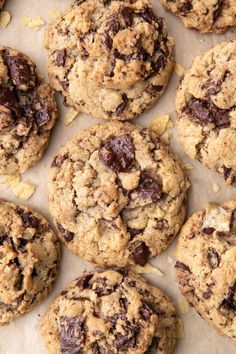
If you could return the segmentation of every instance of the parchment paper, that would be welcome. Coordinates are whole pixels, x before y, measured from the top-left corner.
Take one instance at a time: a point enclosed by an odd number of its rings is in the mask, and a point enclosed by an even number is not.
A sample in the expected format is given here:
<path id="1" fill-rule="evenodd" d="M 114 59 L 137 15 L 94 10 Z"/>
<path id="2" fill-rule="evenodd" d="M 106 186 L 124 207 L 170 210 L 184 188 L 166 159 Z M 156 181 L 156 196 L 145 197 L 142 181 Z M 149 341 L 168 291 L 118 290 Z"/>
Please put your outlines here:
<path id="1" fill-rule="evenodd" d="M 0 328 L 0 354 L 44 354 L 45 352 L 42 341 L 38 333 L 38 325 L 40 318 L 51 302 L 70 281 L 77 277 L 86 269 L 93 269 L 92 265 L 73 255 L 63 248 L 63 255 L 61 265 L 60 274 L 53 291 L 43 303 L 34 310 L 7 326 Z M 43 39 L 45 27 L 38 31 L 20 26 L 21 18 L 27 16 L 31 17 L 40 16 L 46 21 L 50 19 L 49 11 L 54 7 L 60 10 L 66 9 L 73 0 L 7 0 L 6 8 L 12 15 L 12 21 L 6 29 L 0 29 L 0 45 L 8 45 L 25 52 L 37 63 L 38 71 L 47 78 L 47 53 L 43 46 Z M 28 180 L 37 185 L 37 190 L 31 199 L 22 203 L 38 209 L 51 221 L 48 205 L 46 184 L 49 166 L 59 147 L 81 130 L 98 122 L 99 120 L 81 113 L 76 120 L 69 126 L 65 126 L 63 122 L 63 115 L 67 110 L 62 104 L 62 97 L 57 96 L 60 109 L 60 116 L 55 128 L 48 148 L 42 160 L 22 176 L 22 180 Z M 222 177 L 202 166 L 197 162 L 191 161 L 185 154 L 177 139 L 175 129 L 172 129 L 171 147 L 182 159 L 186 163 L 191 162 L 194 167 L 189 173 L 192 188 L 189 193 L 188 210 L 189 215 L 200 208 L 206 201 L 223 201 L 236 197 L 236 189 L 225 185 Z M 184 338 L 178 341 L 174 354 L 236 354 L 236 343 L 220 335 L 200 318 L 193 308 L 191 311 L 181 316 L 184 322 L 185 332 Z M 175 38 L 176 61 L 187 69 L 195 55 L 224 40 L 231 38 L 236 39 L 236 29 L 232 29 L 223 35 L 204 35 L 184 28 L 179 19 L 165 12 L 157 0 L 152 0 L 156 13 L 167 18 L 169 34 Z M 150 262 L 161 269 L 165 276 L 161 278 L 152 275 L 146 276 L 150 281 L 162 289 L 177 303 L 181 298 L 175 278 L 174 265 L 168 262 L 168 256 L 172 255 L 175 247 L 176 240 L 168 250 Z M 179 79 L 174 72 L 164 95 L 153 108 L 134 121 L 134 122 L 148 127 L 151 120 L 163 114 L 169 114 L 174 122 L 176 116 L 174 110 L 174 95 Z M 16 199 L 14 195 L 2 185 L 0 185 L 0 196 L 15 202 L 23 202 Z M 218 193 L 213 192 L 212 186 L 215 181 L 221 187 Z"/>

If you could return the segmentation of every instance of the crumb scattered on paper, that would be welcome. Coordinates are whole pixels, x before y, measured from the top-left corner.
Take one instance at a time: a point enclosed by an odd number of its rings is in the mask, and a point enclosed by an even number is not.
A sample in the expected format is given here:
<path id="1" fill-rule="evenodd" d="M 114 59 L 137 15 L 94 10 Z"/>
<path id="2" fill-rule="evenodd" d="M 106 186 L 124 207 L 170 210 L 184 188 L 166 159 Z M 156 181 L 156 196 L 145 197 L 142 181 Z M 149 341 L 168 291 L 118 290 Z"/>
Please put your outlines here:
<path id="1" fill-rule="evenodd" d="M 175 262 L 174 258 L 173 258 L 170 256 L 169 255 L 167 259 L 168 263 L 168 264 L 173 265 L 175 264 Z"/>
<path id="2" fill-rule="evenodd" d="M 185 338 L 184 337 L 184 327 L 182 319 L 179 317 L 177 318 L 176 329 L 176 335 L 177 339 Z"/>
<path id="3" fill-rule="evenodd" d="M 187 170 L 192 170 L 193 169 L 193 165 L 191 163 L 187 163 L 184 165 Z"/>
<path id="4" fill-rule="evenodd" d="M 174 70 L 177 75 L 181 77 L 183 77 L 185 73 L 185 69 L 178 63 L 176 63 L 174 67 Z"/>
<path id="5" fill-rule="evenodd" d="M 75 119 L 78 114 L 78 112 L 73 109 L 69 109 L 66 113 L 64 118 L 64 122 L 67 126 L 68 125 Z"/>
<path id="6" fill-rule="evenodd" d="M 131 267 L 131 269 L 135 272 L 139 274 L 154 274 L 158 276 L 163 276 L 163 274 L 158 268 L 154 267 L 151 265 L 150 264 L 146 264 L 146 265 L 142 267 L 143 266 L 136 265 Z"/>
<path id="7" fill-rule="evenodd" d="M 165 143 L 169 143 L 170 135 L 166 130 L 169 128 L 173 128 L 173 123 L 169 116 L 170 115 L 164 115 L 156 118 L 151 122 L 149 126 Z"/>
<path id="8" fill-rule="evenodd" d="M 178 301 L 178 307 L 179 311 L 181 314 L 185 314 L 189 312 L 190 310 L 190 308 L 188 302 L 184 299 L 182 299 Z"/>
<path id="9" fill-rule="evenodd" d="M 55 7 L 53 8 L 49 11 L 49 15 L 54 19 L 61 15 L 61 12 Z"/>
<path id="10" fill-rule="evenodd" d="M 1 183 L 5 185 L 12 190 L 12 191 L 16 196 L 16 197 L 20 199 L 27 200 L 33 195 L 36 189 L 36 187 L 34 184 L 27 182 L 25 182 L 21 181 L 21 179 L 20 175 L 16 175 L 14 176 L 5 176 Z"/>
<path id="11" fill-rule="evenodd" d="M 214 193 L 218 193 L 220 189 L 219 185 L 217 183 L 213 183 L 212 188 L 214 192 Z"/>
<path id="12" fill-rule="evenodd" d="M 1 13 L 0 11 L 0 27 L 2 28 L 6 28 L 9 24 L 11 20 L 11 15 L 10 13 L 6 11 L 2 11 Z"/>
<path id="13" fill-rule="evenodd" d="M 21 20 L 21 26 L 26 27 L 32 28 L 33 29 L 38 30 L 43 26 L 45 25 L 45 21 L 39 16 L 37 16 L 33 18 L 27 17 L 23 17 Z"/>

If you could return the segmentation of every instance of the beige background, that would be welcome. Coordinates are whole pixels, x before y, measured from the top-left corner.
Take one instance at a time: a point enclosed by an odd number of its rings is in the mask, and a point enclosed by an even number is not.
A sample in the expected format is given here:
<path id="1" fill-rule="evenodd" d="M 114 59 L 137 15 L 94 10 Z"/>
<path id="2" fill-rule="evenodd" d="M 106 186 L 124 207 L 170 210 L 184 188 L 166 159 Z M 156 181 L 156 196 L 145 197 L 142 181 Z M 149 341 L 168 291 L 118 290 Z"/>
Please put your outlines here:
<path id="1" fill-rule="evenodd" d="M 92 266 L 63 249 L 63 255 L 60 276 L 53 291 L 44 303 L 28 314 L 11 324 L 0 329 L 0 354 L 41 354 L 45 353 L 37 328 L 40 317 L 45 311 L 54 297 L 65 287 L 67 283 L 79 275 L 86 269 L 92 269 Z M 6 8 L 12 15 L 12 21 L 8 28 L 0 30 L 1 45 L 11 46 L 28 54 L 37 64 L 39 72 L 45 76 L 47 71 L 47 54 L 43 46 L 44 27 L 39 31 L 21 27 L 20 19 L 25 16 L 33 17 L 38 15 L 46 20 L 50 19 L 49 12 L 54 6 L 63 11 L 72 1 L 68 0 L 7 0 Z M 98 119 L 82 114 L 69 126 L 65 126 L 63 122 L 63 115 L 66 110 L 62 105 L 62 99 L 58 96 L 58 101 L 60 105 L 60 117 L 55 129 L 48 149 L 42 160 L 33 168 L 23 175 L 23 180 L 29 180 L 38 186 L 36 192 L 26 204 L 36 208 L 50 219 L 48 206 L 46 185 L 48 169 L 57 149 L 80 130 L 99 121 Z M 185 330 L 185 337 L 179 341 L 174 354 L 231 354 L 236 353 L 236 343 L 220 336 L 200 318 L 196 311 L 192 310 L 183 316 Z M 156 14 L 167 17 L 169 34 L 174 37 L 176 44 L 176 59 L 183 67 L 187 68 L 196 54 L 207 49 L 211 46 L 228 38 L 236 38 L 236 28 L 223 35 L 202 35 L 190 30 L 185 29 L 177 18 L 164 11 L 157 0 L 153 0 Z M 222 178 L 216 174 L 203 167 L 198 162 L 193 162 L 194 169 L 188 172 L 192 186 L 189 195 L 189 214 L 201 207 L 202 204 L 208 201 L 221 201 L 236 197 L 236 189 L 226 186 Z M 166 291 L 176 303 L 181 297 L 176 284 L 173 265 L 168 263 L 168 256 L 174 252 L 175 241 L 170 248 L 159 257 L 151 261 L 152 264 L 158 266 L 165 275 L 162 279 L 149 275 L 150 281 Z M 169 85 L 164 95 L 154 107 L 134 122 L 147 126 L 151 120 L 160 115 L 169 114 L 175 121 L 175 115 L 173 105 L 175 90 L 179 79 L 174 72 Z M 186 156 L 178 142 L 174 129 L 172 129 L 172 136 L 171 143 L 172 149 L 180 155 L 185 163 L 190 161 Z M 0 196 L 18 202 L 14 195 L 0 184 Z M 212 189 L 213 182 L 217 182 L 220 187 L 220 192 L 216 194 Z"/>

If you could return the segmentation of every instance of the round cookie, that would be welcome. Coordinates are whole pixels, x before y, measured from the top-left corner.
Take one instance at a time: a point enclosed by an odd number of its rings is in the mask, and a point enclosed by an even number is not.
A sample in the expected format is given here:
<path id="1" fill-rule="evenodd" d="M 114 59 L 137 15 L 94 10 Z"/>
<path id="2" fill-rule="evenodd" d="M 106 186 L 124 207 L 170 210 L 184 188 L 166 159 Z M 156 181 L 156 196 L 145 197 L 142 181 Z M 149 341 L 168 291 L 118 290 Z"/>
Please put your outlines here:
<path id="1" fill-rule="evenodd" d="M 236 149 L 236 76 L 235 72 L 236 64 L 236 40 L 221 43 L 204 53 L 197 56 L 194 60 L 191 67 L 186 73 L 177 91 L 176 98 L 176 110 L 178 114 L 178 120 L 176 125 L 180 140 L 187 154 L 193 159 L 198 160 L 209 168 L 222 174 L 228 184 L 236 184 L 236 157 L 235 153 Z"/>
<path id="2" fill-rule="evenodd" d="M 151 105 L 162 95 L 168 82 L 173 65 L 173 39 L 168 36 L 163 18 L 158 17 L 154 14 L 149 0 L 132 0 L 112 1 L 82 0 L 74 3 L 64 14 L 49 25 L 45 39 L 45 45 L 49 50 L 49 74 L 53 87 L 65 96 L 66 103 L 78 111 L 87 113 L 104 119 L 130 120 L 140 114 Z"/>
<path id="3" fill-rule="evenodd" d="M 104 267 L 113 266 L 124 266 L 128 264 L 134 264 L 145 265 L 149 258 L 157 255 L 166 249 L 179 230 L 184 220 L 186 208 L 186 192 L 189 186 L 187 178 L 178 159 L 160 140 L 155 133 L 148 129 L 121 122 L 110 122 L 108 123 L 95 125 L 81 132 L 61 149 L 53 160 L 49 175 L 49 181 L 48 185 L 50 210 L 58 230 L 59 237 L 72 252 L 85 259 Z"/>
<path id="4" fill-rule="evenodd" d="M 168 354 L 172 353 L 176 342 L 176 315 L 174 306 L 168 297 L 160 290 L 150 285 L 142 278 L 129 271 L 124 269 L 116 271 L 110 270 L 99 273 L 90 273 L 72 282 L 54 301 L 41 321 L 40 329 L 49 354 L 58 354 L 77 353 L 81 352 L 86 353 L 131 353 L 138 354 L 145 353 Z"/>
<path id="5" fill-rule="evenodd" d="M 210 203 L 202 210 L 193 214 L 182 228 L 179 238 L 176 253 L 177 262 L 175 266 L 179 283 L 180 290 L 187 300 L 197 311 L 201 316 L 217 329 L 219 333 L 227 336 L 235 340 L 236 338 L 236 200 L 229 201 L 221 205 Z"/>
<path id="6" fill-rule="evenodd" d="M 22 173 L 30 167 L 40 160 L 49 140 L 50 133 L 55 123 L 57 116 L 57 106 L 52 88 L 38 77 L 35 71 L 35 64 L 25 55 L 13 49 L 6 47 L 0 47 L 0 175 Z"/>
<path id="7" fill-rule="evenodd" d="M 52 288 L 58 273 L 58 268 L 60 256 L 60 247 L 59 242 L 54 234 L 45 218 L 37 212 L 24 206 L 19 206 L 9 202 L 0 199 L 0 252 L 1 256 L 0 267 L 0 325 L 6 324 L 24 313 L 29 311 L 37 304 L 43 301 Z"/>
<path id="8" fill-rule="evenodd" d="M 236 25 L 236 4 L 235 0 L 169 0 L 160 0 L 162 4 L 167 10 L 181 18 L 185 27 L 199 31 L 204 33 L 209 32 L 213 32 L 220 33 L 226 31 L 230 27 Z"/>

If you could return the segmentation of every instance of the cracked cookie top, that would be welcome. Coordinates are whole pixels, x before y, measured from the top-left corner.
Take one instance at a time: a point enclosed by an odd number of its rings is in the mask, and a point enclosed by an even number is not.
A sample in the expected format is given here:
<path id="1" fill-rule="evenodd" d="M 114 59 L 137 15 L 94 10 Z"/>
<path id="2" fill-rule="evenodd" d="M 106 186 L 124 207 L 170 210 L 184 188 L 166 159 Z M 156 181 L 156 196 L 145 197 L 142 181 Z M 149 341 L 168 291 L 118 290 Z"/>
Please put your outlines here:
<path id="1" fill-rule="evenodd" d="M 165 25 L 165 20 L 155 15 L 148 0 L 124 0 L 120 1 L 110 0 L 81 0 L 75 2 L 63 15 L 50 24 L 46 32 L 45 45 L 49 52 L 49 74 L 53 87 L 64 95 L 67 103 L 79 111 L 91 114 L 98 117 L 108 119 L 129 120 L 140 114 L 160 97 L 166 87 L 173 65 L 173 39 L 168 37 Z"/>
<path id="2" fill-rule="evenodd" d="M 105 124 L 95 125 L 81 132 L 61 149 L 53 160 L 49 175 L 49 181 L 48 185 L 50 210 L 61 239 L 70 250 L 81 257 L 102 266 L 124 266 L 128 264 L 134 264 L 145 265 L 149 258 L 157 255 L 167 247 L 181 227 L 185 216 L 186 202 L 186 192 L 189 186 L 186 176 L 178 159 L 160 140 L 151 130 L 125 123 L 117 122 L 110 122 Z"/>
<path id="3" fill-rule="evenodd" d="M 51 130 L 54 126 L 57 115 L 57 107 L 52 88 L 38 77 L 35 70 L 35 64 L 25 55 L 13 49 L 6 47 L 0 47 L 0 174 L 11 174 L 22 173 L 37 162 L 41 157 L 47 145 Z"/>
<path id="4" fill-rule="evenodd" d="M 236 4 L 235 0 L 160 0 L 162 4 L 167 10 L 180 17 L 184 23 L 185 27 L 199 31 L 204 33 L 209 32 L 213 32 L 220 33 L 226 31 L 230 27 L 236 25 Z"/>
<path id="5" fill-rule="evenodd" d="M 180 140 L 183 145 L 186 152 L 192 159 L 197 159 L 203 164 L 223 175 L 227 183 L 234 185 L 236 184 L 236 157 L 235 153 L 236 149 L 236 77 L 235 73 L 236 63 L 236 41 L 227 41 L 216 46 L 204 53 L 197 56 L 194 60 L 191 67 L 186 73 L 177 91 L 176 98 L 176 110 L 178 114 L 177 128 Z"/>
<path id="6" fill-rule="evenodd" d="M 0 325 L 6 324 L 15 318 L 29 311 L 46 297 L 53 285 L 58 272 L 58 266 L 60 255 L 60 248 L 58 240 L 44 217 L 37 212 L 30 209 L 24 206 L 19 206 L 9 202 L 0 199 L 0 295 Z"/>
<path id="7" fill-rule="evenodd" d="M 118 354 L 127 353 L 140 354 L 145 353 L 168 354 L 172 353 L 176 340 L 176 319 L 175 308 L 167 296 L 158 289 L 148 284 L 144 279 L 124 269 L 116 271 L 110 270 L 99 273 L 90 273 L 72 282 L 54 301 L 41 321 L 40 329 L 49 354 L 73 354 L 81 352 L 86 353 L 101 353 Z"/>
<path id="8" fill-rule="evenodd" d="M 193 214 L 182 228 L 178 241 L 177 249 L 175 254 L 177 261 L 175 266 L 181 292 L 186 298 L 192 307 L 193 305 L 201 316 L 211 324 L 222 334 L 236 340 L 236 200 L 227 202 L 222 205 L 213 204 L 209 204 L 202 210 Z"/>

